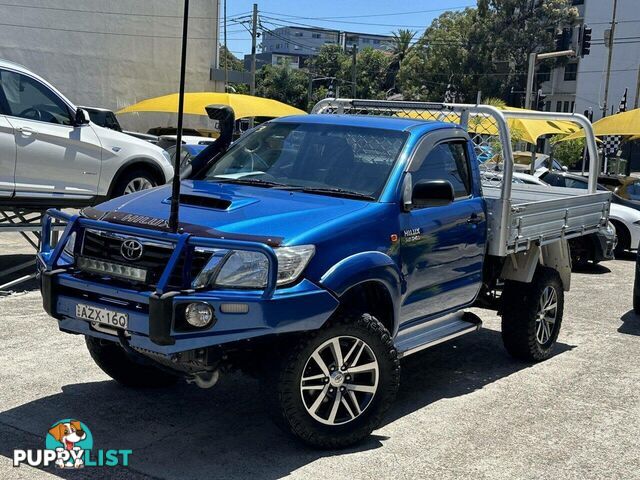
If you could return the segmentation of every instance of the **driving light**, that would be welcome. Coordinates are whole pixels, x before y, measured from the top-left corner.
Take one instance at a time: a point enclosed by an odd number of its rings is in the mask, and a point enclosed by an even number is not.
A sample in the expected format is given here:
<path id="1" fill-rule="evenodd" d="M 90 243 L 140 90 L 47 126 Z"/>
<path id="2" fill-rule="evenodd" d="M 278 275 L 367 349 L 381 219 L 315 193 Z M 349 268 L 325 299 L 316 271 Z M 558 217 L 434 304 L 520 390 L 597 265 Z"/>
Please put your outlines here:
<path id="1" fill-rule="evenodd" d="M 109 262 L 104 261 L 87 257 L 80 256 L 77 260 L 77 267 L 81 270 L 91 273 L 105 275 L 138 282 L 145 282 L 147 275 L 147 270 L 126 265 Z"/>
<path id="2" fill-rule="evenodd" d="M 186 307 L 185 314 L 185 319 L 190 325 L 199 328 L 203 328 L 210 324 L 213 318 L 213 311 L 210 305 L 205 303 L 191 303 Z"/>

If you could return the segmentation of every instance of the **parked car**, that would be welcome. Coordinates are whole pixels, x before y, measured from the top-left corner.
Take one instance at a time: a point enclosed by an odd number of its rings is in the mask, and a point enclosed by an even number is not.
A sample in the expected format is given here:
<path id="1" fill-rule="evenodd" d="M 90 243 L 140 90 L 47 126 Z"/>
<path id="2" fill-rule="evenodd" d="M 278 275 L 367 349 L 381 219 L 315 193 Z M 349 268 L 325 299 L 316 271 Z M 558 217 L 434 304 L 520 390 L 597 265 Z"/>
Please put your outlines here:
<path id="1" fill-rule="evenodd" d="M 191 160 L 201 152 L 205 149 L 208 144 L 187 144 L 182 146 L 181 152 L 180 169 L 181 174 L 191 163 Z M 166 149 L 170 156 L 172 164 L 176 165 L 175 164 L 175 157 L 177 152 L 177 148 L 175 144 Z"/>
<path id="2" fill-rule="evenodd" d="M 599 178 L 599 183 L 610 190 L 623 199 L 636 202 L 640 205 L 640 178 L 633 176 L 609 175 L 601 175 Z"/>
<path id="3" fill-rule="evenodd" d="M 188 144 L 197 145 L 208 145 L 215 142 L 214 138 L 200 136 L 188 135 L 182 135 L 182 144 L 184 145 Z M 161 135 L 158 140 L 158 146 L 166 150 L 170 147 L 176 145 L 177 139 L 177 135 Z"/>
<path id="4" fill-rule="evenodd" d="M 613 259 L 617 241 L 616 229 L 610 220 L 606 225 L 599 227 L 598 232 L 573 238 L 569 240 L 569 244 L 572 262 L 572 267 L 580 269 L 585 267 L 589 261 L 596 264 L 602 261 Z M 535 185 L 550 186 L 546 182 L 533 175 L 515 172 L 513 174 L 513 183 Z M 496 185 L 502 182 L 502 176 L 501 172 L 495 172 L 487 171 L 482 173 L 483 184 Z"/>
<path id="5" fill-rule="evenodd" d="M 640 248 L 638 248 L 636 258 L 635 273 L 633 293 L 633 306 L 634 312 L 638 315 L 640 315 Z"/>
<path id="6" fill-rule="evenodd" d="M 93 107 L 80 106 L 80 108 L 88 112 L 91 120 L 93 123 L 102 127 L 122 132 L 126 134 L 153 144 L 158 144 L 158 137 L 154 135 L 131 131 L 122 130 L 121 126 L 114 112 L 108 109 Z"/>
<path id="7" fill-rule="evenodd" d="M 565 290 L 569 289 L 571 273 L 565 239 L 594 229 L 605 220 L 610 192 L 567 196 L 542 187 L 514 185 L 506 190 L 483 188 L 471 137 L 458 125 L 370 114 L 376 108 L 395 108 L 398 102 L 366 101 L 367 116 L 325 114 L 287 117 L 264 123 L 232 144 L 222 156 L 213 156 L 182 183 L 179 197 L 166 186 L 87 209 L 77 218 L 55 210 L 50 215 L 69 222 L 55 251 L 49 244 L 46 222 L 39 261 L 43 305 L 62 331 L 84 335 L 93 360 L 111 377 L 127 386 L 170 385 L 183 375 L 203 388 L 214 386 L 221 371 L 231 364 L 259 375 L 263 384 L 260 395 L 286 429 L 305 442 L 325 449 L 348 446 L 364 438 L 377 426 L 394 399 L 399 385 L 399 358 L 479 329 L 480 318 L 464 310 L 480 301 L 502 312 L 502 340 L 512 356 L 529 361 L 549 359 L 562 323 Z M 180 200 L 179 224 L 168 229 L 169 197 Z M 447 107 L 455 112 L 492 114 L 492 107 L 470 105 Z M 348 111 L 351 99 L 329 111 Z M 504 117 L 495 115 L 502 132 L 508 131 Z M 530 189 L 537 188 L 535 200 L 531 200 Z M 324 112 L 322 101 L 315 111 Z"/>
<path id="8" fill-rule="evenodd" d="M 609 217 L 610 221 L 615 227 L 617 238 L 616 254 L 620 255 L 627 251 L 636 249 L 640 240 L 640 205 L 636 205 L 632 202 L 627 201 L 614 194 L 612 198 Z M 539 178 L 553 186 L 571 188 L 584 190 L 588 188 L 588 181 L 586 177 L 580 175 L 567 172 L 550 172 L 546 170 L 539 172 Z M 609 191 L 603 186 L 599 184 L 598 191 Z"/>
<path id="9" fill-rule="evenodd" d="M 530 172 L 531 160 L 531 152 L 525 151 L 513 151 L 514 156 L 515 170 L 521 172 Z M 536 153 L 535 166 L 536 171 L 543 168 L 549 168 L 549 155 L 540 153 Z M 554 170 L 565 171 L 568 169 L 555 159 L 551 159 L 552 165 L 551 169 Z"/>
<path id="10" fill-rule="evenodd" d="M 60 206 L 85 205 L 166 183 L 174 173 L 167 153 L 158 147 L 116 131 L 98 126 L 92 122 L 85 111 L 76 107 L 50 84 L 26 68 L 11 62 L 0 60 L 0 206 Z"/>

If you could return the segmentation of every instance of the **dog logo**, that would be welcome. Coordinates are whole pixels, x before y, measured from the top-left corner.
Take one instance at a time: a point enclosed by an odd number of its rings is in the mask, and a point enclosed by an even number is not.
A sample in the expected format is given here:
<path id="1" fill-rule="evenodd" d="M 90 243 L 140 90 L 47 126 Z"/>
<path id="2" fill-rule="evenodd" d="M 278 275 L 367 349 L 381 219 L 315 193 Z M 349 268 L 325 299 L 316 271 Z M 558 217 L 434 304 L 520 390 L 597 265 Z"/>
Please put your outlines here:
<path id="1" fill-rule="evenodd" d="M 46 442 L 47 449 L 56 451 L 57 453 L 55 464 L 57 468 L 84 468 L 84 462 L 83 458 L 85 450 L 91 450 L 93 445 L 93 441 L 91 433 L 85 424 L 77 420 L 65 419 L 54 424 L 48 431 Z"/>
<path id="2" fill-rule="evenodd" d="M 128 260 L 133 261 L 137 260 L 141 258 L 143 253 L 143 245 L 138 241 L 134 239 L 128 239 L 123 241 L 120 248 L 120 252 L 123 257 Z"/>
<path id="3" fill-rule="evenodd" d="M 44 449 L 13 449 L 13 467 L 19 467 L 24 464 L 34 467 L 45 467 L 54 466 L 61 469 L 75 469 L 97 467 L 129 466 L 129 460 L 132 453 L 131 449 L 94 449 L 94 438 L 87 425 L 77 419 L 64 419 L 56 422 L 47 431 Z"/>

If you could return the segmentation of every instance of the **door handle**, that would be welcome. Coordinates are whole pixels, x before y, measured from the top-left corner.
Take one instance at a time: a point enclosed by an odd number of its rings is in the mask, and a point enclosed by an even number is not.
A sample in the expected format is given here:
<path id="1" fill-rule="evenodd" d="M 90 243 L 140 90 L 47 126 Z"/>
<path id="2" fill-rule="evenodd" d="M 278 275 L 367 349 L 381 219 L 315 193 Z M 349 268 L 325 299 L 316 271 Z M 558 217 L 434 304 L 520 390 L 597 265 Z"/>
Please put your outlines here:
<path id="1" fill-rule="evenodd" d="M 30 136 L 36 133 L 34 130 L 28 127 L 20 127 L 16 130 L 24 136 Z"/>
<path id="2" fill-rule="evenodd" d="M 475 213 L 474 213 L 467 219 L 467 223 L 470 224 L 478 224 L 483 222 L 484 221 L 484 217 L 479 215 Z"/>

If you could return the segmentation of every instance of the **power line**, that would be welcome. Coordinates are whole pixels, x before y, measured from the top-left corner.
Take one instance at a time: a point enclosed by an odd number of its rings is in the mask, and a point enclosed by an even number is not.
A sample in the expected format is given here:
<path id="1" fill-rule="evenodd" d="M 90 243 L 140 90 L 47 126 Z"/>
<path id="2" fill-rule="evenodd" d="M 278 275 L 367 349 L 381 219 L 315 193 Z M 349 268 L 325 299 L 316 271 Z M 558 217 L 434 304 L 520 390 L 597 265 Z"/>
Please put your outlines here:
<path id="1" fill-rule="evenodd" d="M 394 26 L 420 28 L 424 26 L 418 26 L 394 24 L 385 24 L 365 22 L 358 22 L 343 20 L 338 20 L 344 18 L 360 18 L 399 15 L 405 15 L 421 13 L 432 13 L 442 11 L 458 10 L 459 9 L 467 8 L 470 6 L 455 6 L 457 7 L 437 8 L 439 9 L 424 10 L 409 12 L 386 14 L 376 14 L 362 15 L 346 16 L 324 17 L 311 17 L 291 15 L 275 12 L 262 12 L 263 14 L 276 15 L 283 17 L 307 20 L 314 20 L 326 22 L 345 23 L 362 25 L 385 26 Z"/>
<path id="2" fill-rule="evenodd" d="M 336 23 L 345 23 L 362 25 L 373 26 L 401 27 L 410 28 L 426 28 L 426 25 L 415 25 L 393 24 L 369 23 L 359 22 L 355 22 L 339 21 L 329 20 L 311 19 L 316 21 Z M 262 18 L 267 18 L 273 20 L 278 20 L 285 21 L 291 24 L 307 27 L 314 28 L 323 28 L 318 26 L 286 19 L 281 19 L 276 17 L 272 17 L 267 15 L 262 15 Z"/>

